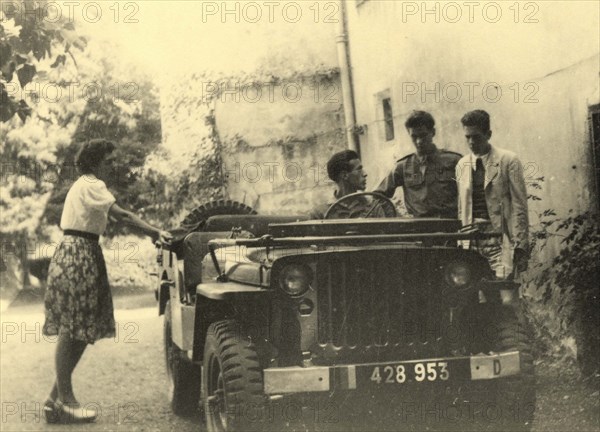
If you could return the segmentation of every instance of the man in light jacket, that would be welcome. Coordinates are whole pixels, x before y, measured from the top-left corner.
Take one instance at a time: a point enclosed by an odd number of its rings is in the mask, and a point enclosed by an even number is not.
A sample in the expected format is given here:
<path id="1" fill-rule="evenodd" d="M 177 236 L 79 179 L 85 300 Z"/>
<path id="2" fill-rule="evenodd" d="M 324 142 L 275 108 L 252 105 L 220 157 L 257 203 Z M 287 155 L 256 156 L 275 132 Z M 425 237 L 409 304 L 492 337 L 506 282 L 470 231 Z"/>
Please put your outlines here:
<path id="1" fill-rule="evenodd" d="M 487 258 L 498 279 L 512 278 L 515 274 L 526 270 L 529 255 L 528 232 L 528 212 L 527 195 L 522 164 L 514 153 L 491 145 L 489 141 L 492 135 L 489 114 L 481 109 L 465 113 L 461 121 L 471 153 L 461 158 L 456 167 L 456 176 L 458 187 L 458 213 L 463 225 L 477 224 L 482 230 L 490 232 L 502 232 L 502 239 L 476 240 L 470 246 L 475 248 Z"/>

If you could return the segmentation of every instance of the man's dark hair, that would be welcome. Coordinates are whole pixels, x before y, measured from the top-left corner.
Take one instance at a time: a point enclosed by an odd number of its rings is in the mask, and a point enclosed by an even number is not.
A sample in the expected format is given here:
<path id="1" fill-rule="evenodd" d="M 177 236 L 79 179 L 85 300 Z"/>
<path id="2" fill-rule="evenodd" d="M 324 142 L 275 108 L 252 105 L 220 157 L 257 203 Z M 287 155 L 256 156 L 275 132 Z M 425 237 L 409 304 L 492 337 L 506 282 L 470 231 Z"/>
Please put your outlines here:
<path id="1" fill-rule="evenodd" d="M 466 113 L 461 119 L 462 126 L 473 127 L 478 127 L 481 132 L 486 132 L 490 131 L 490 116 L 486 111 L 482 110 L 475 110 Z"/>
<path id="2" fill-rule="evenodd" d="M 355 151 L 351 150 L 344 150 L 333 155 L 329 160 L 327 164 L 327 171 L 329 178 L 335 182 L 338 182 L 340 176 L 343 171 L 349 172 L 351 170 L 350 161 L 355 159 L 359 159 L 359 155 Z"/>
<path id="3" fill-rule="evenodd" d="M 433 130 L 435 126 L 435 122 L 433 116 L 427 112 L 423 111 L 413 111 L 408 118 L 405 123 L 405 129 L 422 127 L 423 126 L 430 130 Z"/>
<path id="4" fill-rule="evenodd" d="M 84 143 L 76 156 L 76 164 L 81 174 L 91 174 L 101 164 L 105 157 L 114 151 L 116 147 L 112 141 L 100 138 L 102 139 L 94 139 Z"/>

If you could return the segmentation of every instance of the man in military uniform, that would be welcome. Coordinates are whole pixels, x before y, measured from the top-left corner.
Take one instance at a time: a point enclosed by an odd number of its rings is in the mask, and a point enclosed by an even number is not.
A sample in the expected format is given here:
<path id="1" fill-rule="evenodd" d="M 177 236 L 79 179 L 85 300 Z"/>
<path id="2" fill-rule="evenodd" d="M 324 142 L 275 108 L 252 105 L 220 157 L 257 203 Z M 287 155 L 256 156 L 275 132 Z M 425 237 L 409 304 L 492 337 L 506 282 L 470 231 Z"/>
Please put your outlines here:
<path id="1" fill-rule="evenodd" d="M 338 200 L 347 195 L 365 190 L 367 174 L 365 173 L 359 156 L 355 151 L 349 150 L 344 150 L 333 155 L 329 160 L 327 164 L 328 177 L 336 183 L 337 189 L 334 193 L 334 199 L 330 202 L 316 206 L 310 213 L 310 219 L 324 219 L 328 209 Z M 348 199 L 342 202 L 335 207 L 332 214 L 328 214 L 328 218 L 338 219 L 364 217 L 368 214 L 373 203 L 366 197 L 360 196 L 353 199 Z M 383 216 L 380 209 L 376 208 L 369 216 Z"/>
<path id="2" fill-rule="evenodd" d="M 416 149 L 415 153 L 406 156 L 398 161 L 395 167 L 373 192 L 379 192 L 392 199 L 397 187 L 403 187 L 405 205 L 409 213 L 415 217 L 429 217 L 456 218 L 457 212 L 457 185 L 455 179 L 455 168 L 462 155 L 457 153 L 437 148 L 433 141 L 435 134 L 435 122 L 431 114 L 423 111 L 413 111 L 406 121 L 405 126 L 410 137 Z"/>

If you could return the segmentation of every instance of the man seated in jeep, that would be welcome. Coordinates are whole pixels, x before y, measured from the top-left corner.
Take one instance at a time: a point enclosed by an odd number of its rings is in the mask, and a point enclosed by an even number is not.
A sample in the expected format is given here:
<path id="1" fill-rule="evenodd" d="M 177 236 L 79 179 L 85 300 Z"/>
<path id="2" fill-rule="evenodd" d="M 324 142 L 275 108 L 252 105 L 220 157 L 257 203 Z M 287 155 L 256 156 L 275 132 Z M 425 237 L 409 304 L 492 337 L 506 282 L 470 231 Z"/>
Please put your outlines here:
<path id="1" fill-rule="evenodd" d="M 311 219 L 325 219 L 325 217 L 332 219 L 339 219 L 365 217 L 386 217 L 377 204 L 373 207 L 373 201 L 367 196 L 358 196 L 339 203 L 335 207 L 332 211 L 327 214 L 328 209 L 338 200 L 346 196 L 366 189 L 366 181 L 367 175 L 364 170 L 363 166 L 358 154 L 352 150 L 344 150 L 333 155 L 329 160 L 327 164 L 327 171 L 329 178 L 336 183 L 337 189 L 334 193 L 334 200 L 323 204 L 317 205 L 309 214 Z"/>

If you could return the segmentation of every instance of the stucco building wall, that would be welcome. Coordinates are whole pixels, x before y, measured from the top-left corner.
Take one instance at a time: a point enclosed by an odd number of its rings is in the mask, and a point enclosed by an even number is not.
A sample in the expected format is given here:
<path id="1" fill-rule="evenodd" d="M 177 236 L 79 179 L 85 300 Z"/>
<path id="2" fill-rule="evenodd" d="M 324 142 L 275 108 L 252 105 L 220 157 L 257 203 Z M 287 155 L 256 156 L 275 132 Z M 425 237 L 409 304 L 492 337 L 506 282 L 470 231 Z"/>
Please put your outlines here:
<path id="1" fill-rule="evenodd" d="M 209 156 L 218 151 L 222 160 L 224 179 L 221 191 L 215 191 L 223 197 L 238 200 L 256 208 L 262 214 L 272 213 L 297 214 L 308 212 L 315 204 L 329 199 L 334 189 L 324 170 L 325 163 L 334 152 L 345 148 L 344 123 L 336 47 L 336 20 L 341 18 L 337 3 L 294 2 L 285 8 L 280 4 L 271 20 L 265 8 L 263 19 L 256 22 L 244 19 L 244 13 L 237 19 L 236 14 L 208 16 L 207 22 L 197 26 L 197 15 L 182 17 L 185 24 L 185 40 L 195 41 L 193 47 L 185 46 L 186 59 L 161 83 L 161 115 L 163 123 L 163 144 L 177 161 L 173 166 L 185 166 L 191 153 Z M 228 6 L 228 9 L 243 8 L 243 4 Z M 292 13 L 299 8 L 297 19 Z"/>
<path id="2" fill-rule="evenodd" d="M 346 146 L 343 124 L 342 100 L 339 91 L 339 78 L 337 73 L 324 81 L 317 76 L 262 87 L 262 98 L 257 98 L 258 92 L 251 97 L 228 97 L 217 102 L 215 108 L 216 125 L 220 138 L 224 169 L 227 175 L 227 189 L 230 197 L 247 203 L 261 213 L 298 214 L 305 213 L 315 205 L 331 199 L 333 187 L 326 174 L 325 166 L 329 157 Z"/>
<path id="3" fill-rule="evenodd" d="M 597 197 L 593 180 L 591 150 L 588 134 L 588 107 L 599 102 L 598 84 L 600 41 L 589 36 L 597 31 L 598 7 L 587 2 L 543 2 L 535 4 L 537 9 L 519 10 L 518 22 L 508 3 L 500 2 L 501 17 L 498 21 L 490 8 L 483 14 L 484 1 L 473 12 L 472 18 L 463 6 L 460 20 L 453 22 L 459 15 L 451 9 L 443 10 L 444 2 L 427 3 L 366 0 L 362 2 L 347 1 L 350 46 L 358 124 L 367 125 L 366 132 L 360 138 L 363 161 L 370 176 L 368 187 L 373 188 L 399 158 L 415 150 L 404 128 L 404 122 L 411 110 L 420 109 L 431 112 L 435 116 L 437 133 L 435 140 L 438 146 L 465 154 L 468 150 L 459 120 L 466 111 L 483 108 L 491 114 L 493 134 L 492 144 L 515 151 L 525 165 L 528 181 L 544 176 L 543 190 L 535 191 L 543 200 L 531 203 L 530 213 L 534 222 L 536 212 L 551 207 L 564 216 L 569 209 L 582 212 L 594 205 Z M 395 137 L 386 142 L 382 99 L 391 97 Z M 524 22 L 526 17 L 537 22 Z M 568 25 L 576 20 L 579 26 Z"/>
<path id="4" fill-rule="evenodd" d="M 331 201 L 334 185 L 327 177 L 326 162 L 332 154 L 345 148 L 346 143 L 339 75 L 335 68 L 326 73 L 282 79 L 271 82 L 248 80 L 220 82 L 217 91 L 205 84 L 213 80 L 191 77 L 185 82 L 185 92 L 180 83 L 164 89 L 162 100 L 163 142 L 171 153 L 174 175 L 188 164 L 192 154 L 202 158 L 218 153 L 222 161 L 222 172 L 205 172 L 197 177 L 208 180 L 207 176 L 224 179 L 221 185 L 205 192 L 207 197 L 234 199 L 249 205 L 262 214 L 276 213 L 293 215 L 306 213 L 319 203 Z M 206 98 L 209 89 L 211 98 Z"/>

